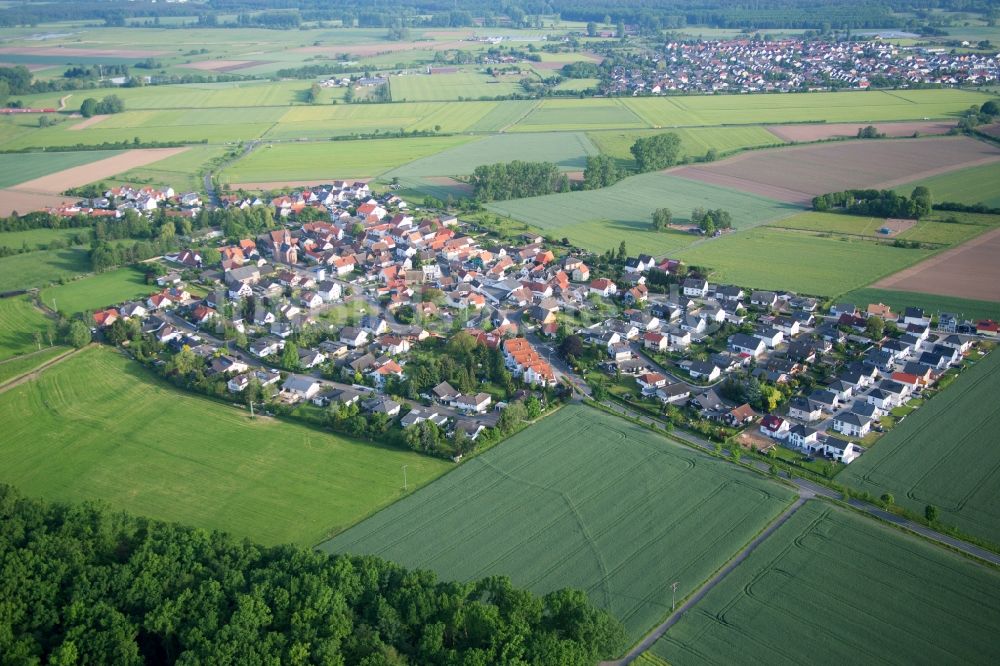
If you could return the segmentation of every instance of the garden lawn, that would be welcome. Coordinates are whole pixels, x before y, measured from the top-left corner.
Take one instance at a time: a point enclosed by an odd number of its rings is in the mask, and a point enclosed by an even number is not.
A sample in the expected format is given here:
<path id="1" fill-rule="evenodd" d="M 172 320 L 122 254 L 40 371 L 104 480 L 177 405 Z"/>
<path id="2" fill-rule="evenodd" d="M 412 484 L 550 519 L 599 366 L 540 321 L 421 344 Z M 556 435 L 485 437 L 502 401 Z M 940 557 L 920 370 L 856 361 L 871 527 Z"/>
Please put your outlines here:
<path id="1" fill-rule="evenodd" d="M 993 208 L 1000 208 L 1000 162 L 992 164 L 964 169 L 914 182 L 895 188 L 898 193 L 909 195 L 916 186 L 925 186 L 929 188 L 935 201 L 940 202 L 955 202 L 969 205 L 980 204 Z"/>
<path id="2" fill-rule="evenodd" d="M 43 332 L 48 329 L 50 322 L 43 312 L 35 307 L 28 296 L 16 296 L 7 298 L 0 298 L 0 360 L 38 350 L 34 338 L 34 332 Z"/>
<path id="3" fill-rule="evenodd" d="M 707 184 L 673 177 L 662 173 L 648 173 L 625 179 L 610 187 L 598 190 L 580 191 L 507 201 L 493 202 L 487 206 L 491 211 L 515 218 L 558 238 L 566 237 L 574 244 L 599 253 L 617 247 L 623 239 L 631 251 L 660 255 L 678 250 L 696 241 L 698 237 L 688 232 L 680 231 L 654 232 L 651 228 L 651 214 L 658 208 L 665 207 L 672 210 L 677 223 L 686 224 L 694 207 L 719 208 L 731 211 L 735 228 L 745 229 L 777 219 L 799 209 L 795 206 L 751 194 Z"/>
<path id="4" fill-rule="evenodd" d="M 145 516 L 230 532 L 268 544 L 291 542 L 308 546 L 332 535 L 406 494 L 402 488 L 402 465 L 407 465 L 407 480 L 411 491 L 434 479 L 453 465 L 406 451 L 355 441 L 296 424 L 265 418 L 251 420 L 244 411 L 174 389 L 151 375 L 146 369 L 109 348 L 97 346 L 45 370 L 39 378 L 0 394 L 0 481 L 16 485 L 26 493 L 59 501 L 101 500 L 118 509 Z"/>
<path id="5" fill-rule="evenodd" d="M 995 628 L 1000 625 L 1000 610 L 995 601 L 1000 592 L 1000 572 L 877 522 L 815 500 L 808 502 L 672 627 L 649 651 L 669 663 L 691 665 L 750 663 L 778 666 L 805 664 L 837 666 L 843 664 L 996 663 L 1000 656 L 1000 644 L 995 639 Z"/>
<path id="6" fill-rule="evenodd" d="M 60 171 L 117 155 L 122 151 L 81 151 L 79 152 L 52 152 L 48 153 L 0 154 L 0 187 L 8 187 Z"/>
<path id="7" fill-rule="evenodd" d="M 1000 544 L 1000 448 L 997 444 L 997 434 L 1000 430 L 1000 411 L 996 407 L 996 397 L 1000 392 L 1000 354 L 993 352 L 963 371 L 955 381 L 882 438 L 878 444 L 838 475 L 838 481 L 853 488 L 869 492 L 878 497 L 885 493 L 891 493 L 898 504 L 921 514 L 928 504 L 939 507 L 941 522 L 956 526 L 964 531 Z"/>
<path id="8" fill-rule="evenodd" d="M 624 623 L 632 643 L 670 611 L 670 582 L 679 580 L 678 599 L 693 591 L 787 506 L 793 495 L 788 489 L 743 470 L 681 446 L 623 420 L 585 406 L 568 406 L 474 459 L 423 490 L 381 512 L 321 546 L 324 551 L 374 554 L 413 568 L 430 568 L 446 579 L 470 580 L 496 574 L 509 575 L 515 584 L 540 594 L 567 586 L 585 590 L 593 603 L 608 610 Z"/>
<path id="9" fill-rule="evenodd" d="M 745 232 L 729 234 L 719 238 L 708 239 L 679 253 L 680 258 L 690 265 L 704 266 L 710 269 L 713 280 L 761 289 L 790 290 L 818 296 L 834 296 L 860 287 L 915 263 L 931 254 L 930 250 L 900 248 L 864 240 L 848 240 L 844 238 L 831 238 L 772 228 L 756 228 Z"/>
<path id="10" fill-rule="evenodd" d="M 91 267 L 87 249 L 79 248 L 31 252 L 0 258 L 0 292 L 40 287 L 63 278 L 70 278 L 89 272 Z"/>
<path id="11" fill-rule="evenodd" d="M 299 144 L 264 144 L 223 171 L 219 180 L 229 184 L 296 180 L 341 179 L 374 176 L 411 161 L 455 146 L 470 140 L 469 136 L 451 136 L 447 137 L 388 139 L 364 141 L 341 141 Z"/>
<path id="12" fill-rule="evenodd" d="M 155 284 L 151 285 L 146 283 L 145 274 L 135 267 L 128 266 L 107 272 L 95 274 L 60 285 L 55 285 L 42 290 L 40 297 L 47 306 L 53 307 L 62 313 L 70 315 L 81 312 L 101 309 L 134 299 L 142 299 L 160 290 Z"/>
<path id="13" fill-rule="evenodd" d="M 962 319 L 970 319 L 974 320 L 987 319 L 1000 320 L 1000 303 L 913 292 L 891 290 L 887 289 L 863 288 L 841 295 L 838 300 L 857 304 L 863 308 L 870 303 L 883 303 L 891 306 L 895 312 L 902 312 L 908 307 L 918 307 L 931 314 L 946 312 L 958 315 Z"/>

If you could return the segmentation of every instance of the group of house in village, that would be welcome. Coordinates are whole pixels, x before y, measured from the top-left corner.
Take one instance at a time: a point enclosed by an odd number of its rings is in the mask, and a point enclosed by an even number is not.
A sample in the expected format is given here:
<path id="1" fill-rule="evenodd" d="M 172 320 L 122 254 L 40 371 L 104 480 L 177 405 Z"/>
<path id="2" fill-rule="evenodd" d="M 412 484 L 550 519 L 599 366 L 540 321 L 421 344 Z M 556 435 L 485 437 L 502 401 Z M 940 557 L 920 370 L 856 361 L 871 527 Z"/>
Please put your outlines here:
<path id="1" fill-rule="evenodd" d="M 628 258 L 612 277 L 593 275 L 584 255 L 557 256 L 538 236 L 525 236 L 515 245 L 466 234 L 456 217 L 418 217 L 396 194 L 373 195 L 365 183 L 336 182 L 268 199 L 228 197 L 225 206 L 273 206 L 279 226 L 255 238 L 232 239 L 219 247 L 218 265 L 206 265 L 200 249 L 188 248 L 164 258 L 174 269 L 158 279 L 159 290 L 144 300 L 95 313 L 96 326 L 109 326 L 118 317 L 141 318 L 144 330 L 164 344 L 187 345 L 210 360 L 211 371 L 226 373 L 229 390 L 238 394 L 255 382 L 289 402 L 311 401 L 318 405 L 353 404 L 394 417 L 407 410 L 385 391 L 393 380 L 404 380 L 410 352 L 430 336 L 449 336 L 461 328 L 481 344 L 501 351 L 508 370 L 528 388 L 554 387 L 560 379 L 549 358 L 522 334 L 552 337 L 571 329 L 605 354 L 604 371 L 635 377 L 642 395 L 695 410 L 699 416 L 737 428 L 755 427 L 768 439 L 848 463 L 863 451 L 857 441 L 879 426 L 879 417 L 910 399 L 961 359 L 976 335 L 990 335 L 990 322 L 964 322 L 942 313 L 933 332 L 929 317 L 915 308 L 898 315 L 879 303 L 863 309 L 843 303 L 822 314 L 816 299 L 785 292 L 744 289 L 735 285 L 713 284 L 696 275 L 676 279 L 670 293 L 652 293 L 646 277 L 653 271 L 677 275 L 680 262 L 643 255 Z M 730 404 L 719 396 L 718 383 L 742 373 L 773 385 L 788 383 L 814 365 L 831 364 L 831 351 L 848 343 L 858 353 L 836 363 L 836 374 L 807 395 L 794 395 L 783 414 L 758 415 L 747 405 Z M 502 402 L 485 392 L 462 394 L 441 385 L 420 404 L 410 404 L 401 424 L 462 421 L 471 436 L 495 420 Z M 316 344 L 297 346 L 297 372 L 279 374 L 272 367 L 292 335 L 307 328 L 321 331 Z M 865 332 L 869 316 L 899 323 L 900 335 L 872 341 Z M 195 270 L 209 293 L 195 298 L 180 280 L 185 270 Z M 247 341 L 238 351 L 213 337 L 222 328 L 238 331 Z M 297 221 L 306 208 L 323 211 L 319 221 Z M 729 323 L 737 331 L 718 341 L 717 332 Z M 721 351 L 704 354 L 706 339 Z M 340 321 L 329 315 L 340 307 Z"/>
<path id="2" fill-rule="evenodd" d="M 871 86 L 929 84 L 952 85 L 982 85 L 997 81 L 1000 76 L 1000 58 L 997 53 L 949 52 L 942 48 L 914 46 L 908 47 L 877 39 L 865 41 L 824 41 L 789 37 L 777 40 L 752 39 L 748 38 L 686 42 L 667 42 L 660 51 L 644 53 L 633 66 L 623 65 L 613 68 L 606 92 L 614 93 L 659 94 L 682 92 L 790 92 L 805 88 L 816 89 L 837 88 L 865 89 Z"/>
<path id="3" fill-rule="evenodd" d="M 81 199 L 73 203 L 45 209 L 51 214 L 63 217 L 73 217 L 77 215 L 84 215 L 94 218 L 108 217 L 115 218 L 123 217 L 129 209 L 144 214 L 163 209 L 168 216 L 193 218 L 204 206 L 201 195 L 197 192 L 177 193 L 172 187 L 156 188 L 148 186 L 142 187 L 123 185 L 107 189 L 102 196 Z"/>

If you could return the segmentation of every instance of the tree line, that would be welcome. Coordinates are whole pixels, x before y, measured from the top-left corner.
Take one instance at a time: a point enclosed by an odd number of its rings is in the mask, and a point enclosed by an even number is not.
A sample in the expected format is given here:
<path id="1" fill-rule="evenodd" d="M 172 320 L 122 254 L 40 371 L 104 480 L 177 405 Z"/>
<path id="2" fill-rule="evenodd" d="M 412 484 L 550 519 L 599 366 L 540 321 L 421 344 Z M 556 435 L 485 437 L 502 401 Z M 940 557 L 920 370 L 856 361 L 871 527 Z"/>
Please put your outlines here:
<path id="1" fill-rule="evenodd" d="M 813 198 L 812 208 L 817 211 L 826 211 L 838 209 L 849 214 L 893 218 L 919 219 L 931 213 L 933 206 L 932 194 L 926 186 L 919 186 L 914 189 L 909 197 L 897 193 L 891 190 L 856 189 L 824 194 Z"/>
<path id="2" fill-rule="evenodd" d="M 516 160 L 510 162 L 481 165 L 475 168 L 468 181 L 474 188 L 474 199 L 483 202 L 538 196 L 559 192 L 570 191 L 568 177 L 560 173 L 557 166 L 550 162 L 528 162 Z"/>
<path id="3" fill-rule="evenodd" d="M 624 630 L 614 618 L 590 605 L 584 592 L 565 589 L 540 596 L 515 588 L 507 577 L 493 576 L 470 582 L 444 582 L 426 570 L 409 570 L 373 556 L 330 555 L 290 545 L 268 547 L 224 534 L 118 513 L 96 503 L 67 505 L 26 498 L 11 486 L 0 486 L 0 596 L 4 601 L 4 631 L 0 632 L 0 652 L 9 663 L 105 664 L 252 663 L 404 665 L 411 664 L 591 664 L 616 655 L 624 646 Z"/>

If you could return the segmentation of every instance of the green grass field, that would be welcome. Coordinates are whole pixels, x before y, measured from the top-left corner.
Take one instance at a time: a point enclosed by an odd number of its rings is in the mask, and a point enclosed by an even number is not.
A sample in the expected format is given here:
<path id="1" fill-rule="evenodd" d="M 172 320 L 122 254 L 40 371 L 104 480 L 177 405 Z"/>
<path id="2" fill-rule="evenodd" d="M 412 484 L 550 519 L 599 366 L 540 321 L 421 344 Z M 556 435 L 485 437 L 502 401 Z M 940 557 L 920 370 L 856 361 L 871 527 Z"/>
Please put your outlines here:
<path id="1" fill-rule="evenodd" d="M 521 76 L 505 76 L 498 78 L 474 71 L 460 71 L 458 72 L 427 75 L 423 74 L 390 77 L 390 89 L 393 101 L 442 101 L 504 96 L 523 91 L 519 83 Z"/>
<path id="2" fill-rule="evenodd" d="M 763 127 L 716 127 L 714 128 L 679 128 L 669 130 L 677 134 L 681 141 L 679 156 L 702 157 L 712 148 L 721 155 L 749 147 L 783 145 L 783 141 Z M 630 149 L 638 138 L 665 133 L 668 130 L 662 130 L 612 131 L 589 132 L 588 135 L 602 153 L 612 156 L 630 165 L 635 164 Z"/>
<path id="3" fill-rule="evenodd" d="M 277 181 L 356 178 L 374 176 L 419 158 L 454 147 L 470 140 L 468 136 L 439 137 L 326 142 L 296 144 L 264 144 L 223 171 L 220 178 L 223 183 L 247 183 Z"/>
<path id="4" fill-rule="evenodd" d="M 818 296 L 834 296 L 858 288 L 915 263 L 931 254 L 929 250 L 899 248 L 863 240 L 845 240 L 764 227 L 707 240 L 678 253 L 686 263 L 710 268 L 714 280 L 762 289 L 785 289 Z"/>
<path id="5" fill-rule="evenodd" d="M 29 372 L 55 357 L 67 351 L 67 347 L 57 345 L 50 347 L 43 347 L 40 351 L 0 361 L 0 385 Z"/>
<path id="6" fill-rule="evenodd" d="M 1000 610 L 995 601 L 1000 592 L 1000 574 L 995 570 L 861 516 L 812 500 L 798 511 L 675 625 L 650 649 L 653 654 L 671 664 L 697 665 L 742 663 L 746 664 L 838 666 L 842 664 L 995 663 L 1000 657 L 994 629 L 1000 622 Z"/>
<path id="7" fill-rule="evenodd" d="M 955 245 L 960 244 L 1000 224 L 1000 216 L 979 215 L 960 213 L 937 212 L 929 218 L 918 221 L 915 225 L 892 237 L 879 233 L 879 229 L 885 226 L 885 219 L 872 217 L 809 211 L 774 222 L 768 226 L 795 230 L 842 235 L 863 236 L 887 241 L 893 239 L 908 240 L 941 245 Z M 957 219 L 961 223 L 949 223 L 942 221 L 951 217 Z"/>
<path id="8" fill-rule="evenodd" d="M 358 442 L 295 424 L 264 418 L 251 421 L 244 411 L 175 390 L 114 350 L 101 347 L 87 350 L 46 370 L 38 379 L 0 394 L 0 423 L 5 434 L 0 445 L 0 481 L 14 484 L 29 494 L 60 501 L 102 500 L 115 508 L 150 517 L 221 530 L 269 544 L 291 542 L 308 546 L 332 535 L 406 494 L 402 488 L 402 465 L 407 465 L 407 479 L 411 492 L 445 472 L 452 464 L 406 451 Z"/>
<path id="9" fill-rule="evenodd" d="M 550 195 L 488 204 L 490 210 L 525 222 L 559 238 L 566 237 L 574 244 L 599 253 L 615 247 L 623 240 L 633 252 L 645 252 L 658 255 L 676 251 L 695 242 L 699 237 L 683 231 L 655 232 L 651 230 L 651 215 L 655 209 L 663 207 L 671 208 L 678 223 L 685 223 L 694 207 L 721 208 L 731 211 L 736 229 L 745 229 L 777 219 L 798 209 L 794 206 L 750 194 L 658 173 L 649 173 L 628 178 L 608 188 Z"/>
<path id="10" fill-rule="evenodd" d="M 628 422 L 584 406 L 567 406 L 407 499 L 392 506 L 321 546 L 325 551 L 375 554 L 413 568 L 430 568 L 446 579 L 470 580 L 493 574 L 508 574 L 516 585 L 541 593 L 566 586 L 585 590 L 595 604 L 610 611 L 623 622 L 633 642 L 670 610 L 670 582 L 679 580 L 678 599 L 695 589 L 788 504 L 793 494 L 783 487 L 662 438 Z"/>
<path id="11" fill-rule="evenodd" d="M 930 294 L 882 289 L 863 288 L 842 295 L 838 300 L 855 303 L 861 306 L 871 303 L 881 302 L 891 306 L 898 312 L 902 311 L 907 307 L 919 307 L 930 313 L 948 312 L 959 315 L 962 319 L 989 319 L 1000 320 L 1000 303 L 959 298 Z"/>
<path id="12" fill-rule="evenodd" d="M 24 289 L 43 286 L 63 278 L 71 278 L 89 272 L 91 268 L 87 250 L 80 248 L 23 253 L 0 258 L 0 292 Z"/>
<path id="13" fill-rule="evenodd" d="M 907 184 L 896 188 L 896 191 L 908 195 L 915 186 L 922 185 L 930 188 L 935 201 L 955 202 L 972 205 L 981 203 L 989 207 L 1000 208 L 1000 162 L 987 165 L 960 170 Z"/>
<path id="14" fill-rule="evenodd" d="M 26 295 L 0 299 L 0 360 L 38 350 L 33 337 L 35 332 L 44 332 L 48 327 L 50 322 L 43 312 L 36 308 Z"/>
<path id="15" fill-rule="evenodd" d="M 0 154 L 0 187 L 9 187 L 36 178 L 60 171 L 117 155 L 122 151 L 83 151 L 79 152 L 36 153 L 28 154 Z"/>
<path id="16" fill-rule="evenodd" d="M 639 117 L 620 99 L 548 99 L 544 100 L 514 126 L 511 130 L 530 132 L 572 130 L 590 130 L 624 128 L 641 128 L 649 126 Z"/>
<path id="17" fill-rule="evenodd" d="M 887 434 L 868 452 L 837 476 L 839 482 L 880 496 L 887 492 L 893 494 L 897 503 L 920 513 L 929 503 L 940 508 L 942 522 L 954 525 L 969 533 L 1000 543 L 1000 451 L 996 436 L 1000 429 L 1000 412 L 996 408 L 996 397 L 1000 391 L 1000 354 L 993 352 L 967 369 L 948 387 Z"/>
<path id="18" fill-rule="evenodd" d="M 134 267 L 129 266 L 112 271 L 92 275 L 60 285 L 56 285 L 43 289 L 40 294 L 42 301 L 49 307 L 57 307 L 59 312 L 71 315 L 79 312 L 97 310 L 129 300 L 144 298 L 160 290 L 155 284 L 146 284 L 144 274 Z"/>
<path id="19" fill-rule="evenodd" d="M 865 122 L 953 117 L 973 104 L 981 104 L 992 97 L 982 93 L 952 89 L 935 90 L 887 91 L 862 91 L 800 94 L 720 95 L 649 97 L 624 100 L 625 104 L 650 127 L 774 124 L 797 122 Z"/>
<path id="20" fill-rule="evenodd" d="M 44 229 L 33 229 L 22 231 L 0 232 L 0 247 L 6 247 L 16 250 L 20 250 L 26 246 L 30 250 L 36 250 L 48 247 L 50 243 L 57 240 L 72 245 L 79 239 L 83 239 L 84 243 L 89 243 L 90 228 L 74 228 Z"/>

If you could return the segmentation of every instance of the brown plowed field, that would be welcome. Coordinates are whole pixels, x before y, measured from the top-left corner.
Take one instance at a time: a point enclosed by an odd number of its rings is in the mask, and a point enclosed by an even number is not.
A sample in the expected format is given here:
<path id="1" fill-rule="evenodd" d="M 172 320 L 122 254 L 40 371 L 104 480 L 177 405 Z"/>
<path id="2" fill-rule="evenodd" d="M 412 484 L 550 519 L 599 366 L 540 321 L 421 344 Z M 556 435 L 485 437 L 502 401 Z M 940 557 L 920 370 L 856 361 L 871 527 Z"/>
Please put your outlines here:
<path id="1" fill-rule="evenodd" d="M 158 161 L 185 151 L 187 147 L 158 149 L 140 149 L 127 151 L 118 155 L 37 178 L 0 191 L 0 215 L 8 215 L 15 210 L 21 214 L 49 207 L 56 207 L 75 199 L 59 194 L 65 190 L 108 178 L 117 174 Z"/>
<path id="2" fill-rule="evenodd" d="M 79 122 L 67 128 L 68 130 L 73 131 L 82 130 L 92 126 L 108 118 L 108 115 L 94 115 Z"/>
<path id="3" fill-rule="evenodd" d="M 1000 148 L 964 137 L 884 141 L 870 140 L 788 147 L 763 151 L 750 151 L 716 163 L 684 166 L 668 170 L 671 175 L 740 190 L 792 203 L 807 204 L 818 194 L 857 188 L 887 188 L 959 169 L 1000 161 Z"/>
<path id="4" fill-rule="evenodd" d="M 954 248 L 936 255 L 911 267 L 898 272 L 873 284 L 872 288 L 878 288 L 917 292 L 979 300 L 1000 301 L 1000 229 L 995 229 Z"/>
<path id="5" fill-rule="evenodd" d="M 768 130 L 783 140 L 790 142 L 810 142 L 842 137 L 856 137 L 858 130 L 868 125 L 863 123 L 851 124 L 835 124 L 818 123 L 768 126 Z M 954 127 L 953 123 L 934 121 L 920 121 L 916 122 L 878 123 L 873 125 L 888 137 L 908 137 L 918 132 L 922 135 L 940 135 L 945 134 Z"/>

